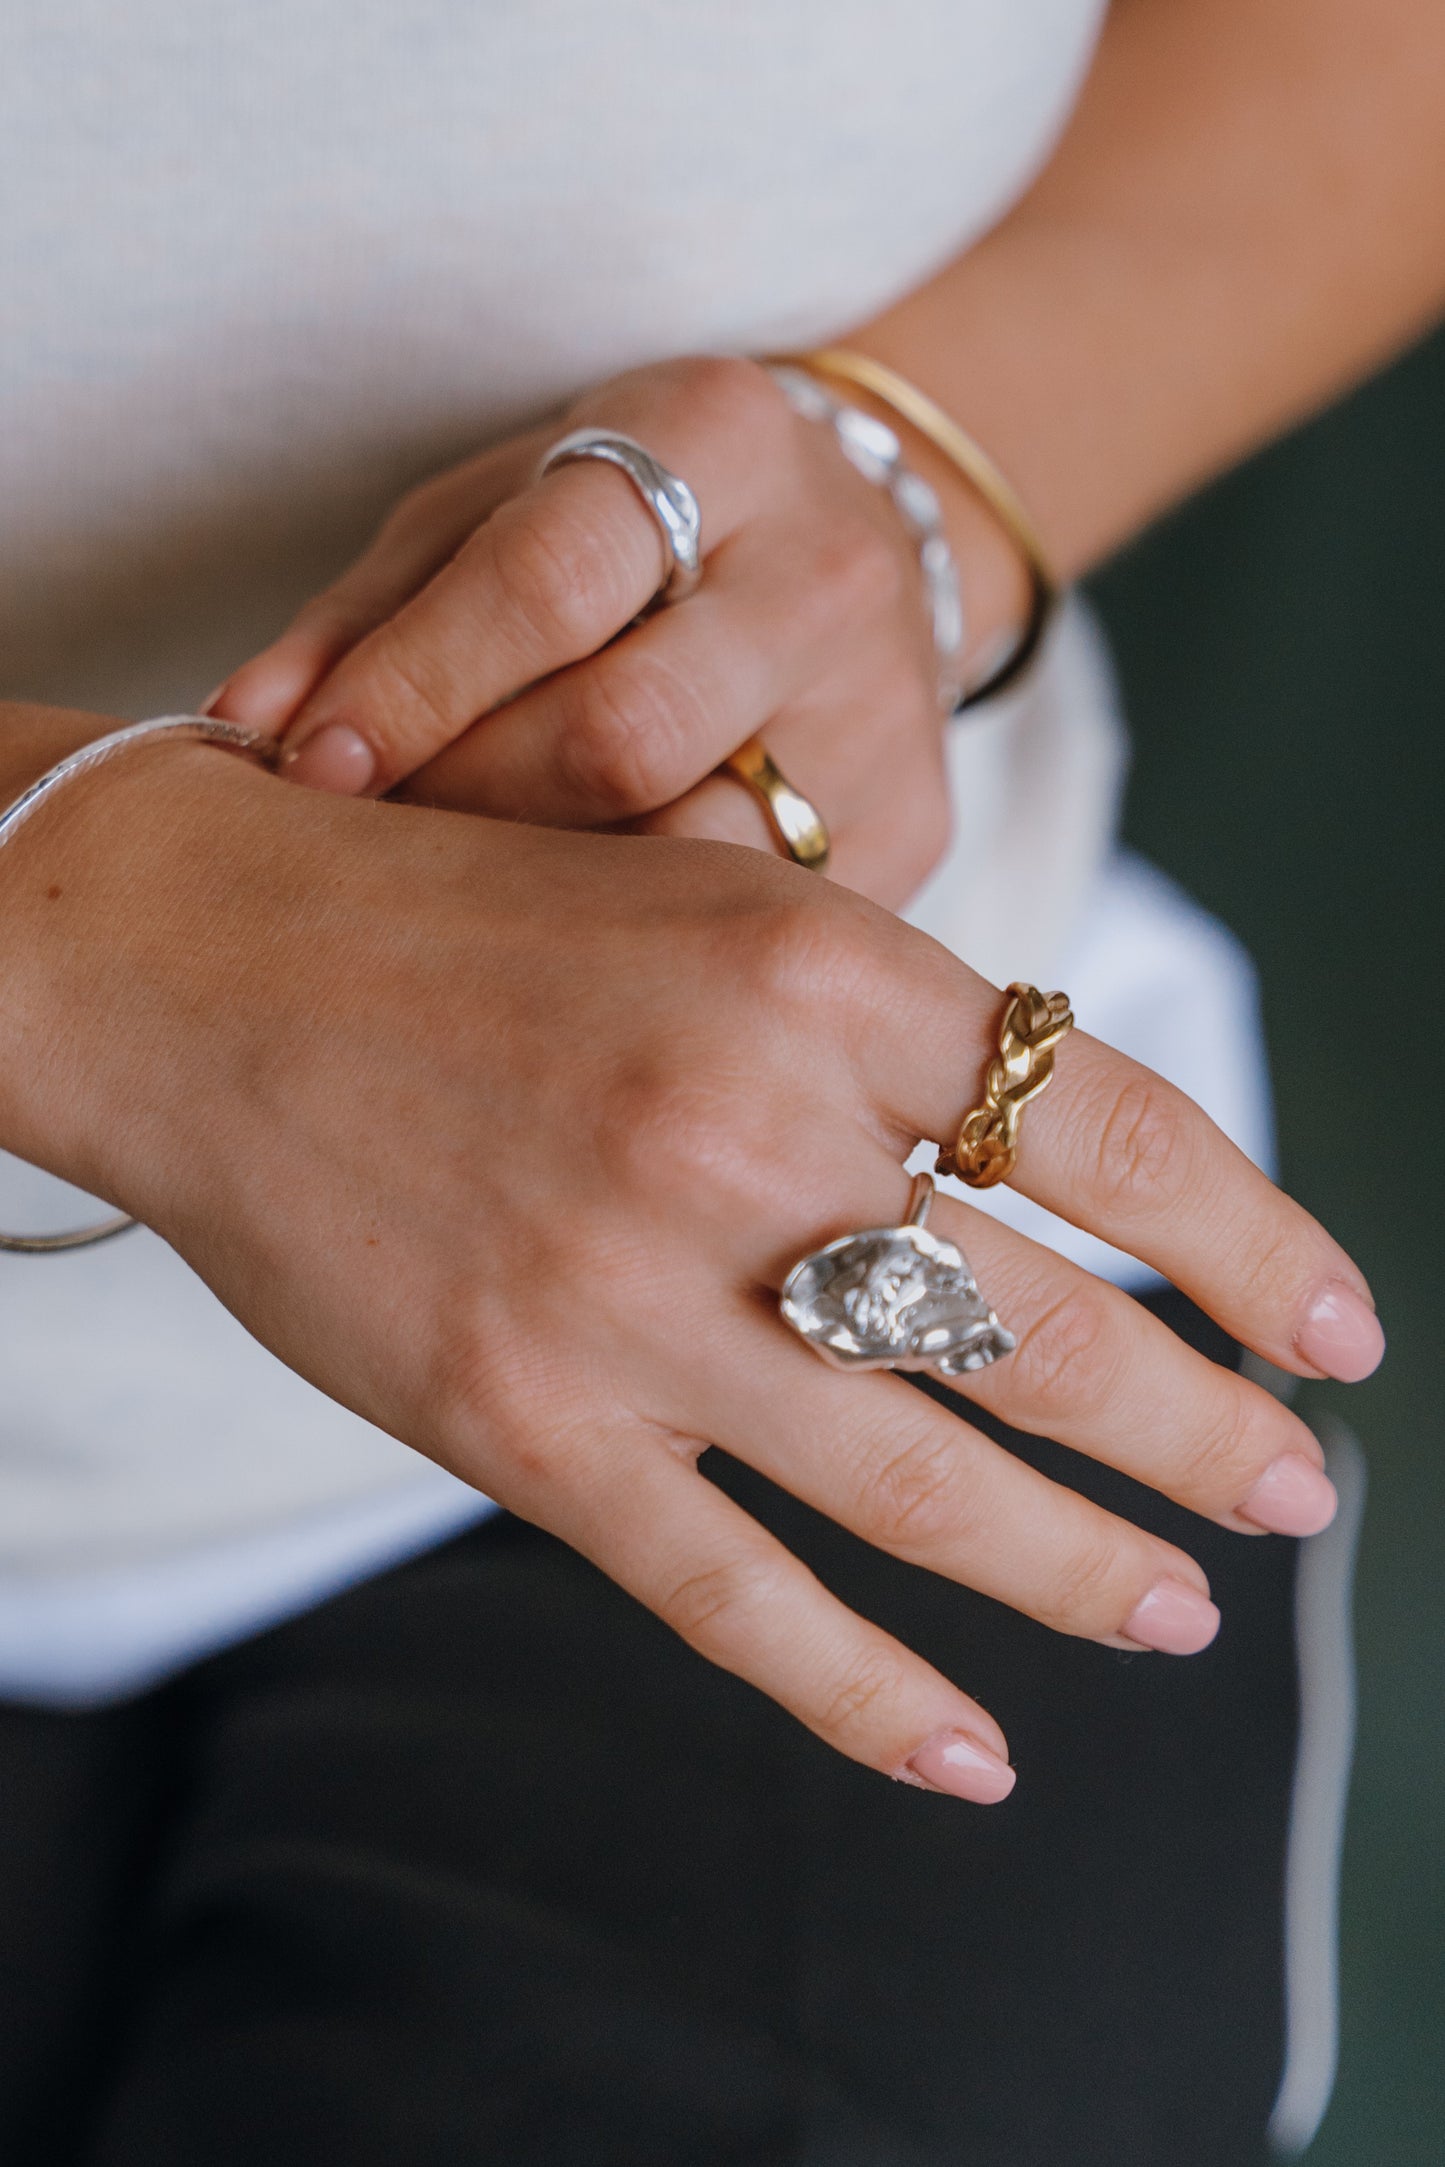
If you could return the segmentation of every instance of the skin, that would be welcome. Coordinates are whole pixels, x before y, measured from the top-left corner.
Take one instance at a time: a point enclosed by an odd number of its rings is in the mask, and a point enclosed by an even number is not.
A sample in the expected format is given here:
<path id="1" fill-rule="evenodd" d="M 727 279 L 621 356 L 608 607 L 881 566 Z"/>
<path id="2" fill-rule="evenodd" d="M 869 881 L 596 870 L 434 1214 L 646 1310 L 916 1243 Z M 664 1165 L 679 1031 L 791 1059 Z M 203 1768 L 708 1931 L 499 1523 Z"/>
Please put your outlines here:
<path id="1" fill-rule="evenodd" d="M 912 549 L 886 504 L 746 360 L 662 362 L 598 389 L 544 431 L 488 451 L 406 499 L 365 557 L 223 690 L 216 711 L 285 733 L 303 789 L 203 748 L 144 753 L 53 804 L 0 863 L 0 1137 L 158 1228 L 262 1341 L 323 1389 L 582 1549 L 708 1656 L 755 1682 L 841 1751 L 882 1771 L 991 1799 L 1008 1789 L 1003 1733 L 958 1687 L 837 1602 L 695 1468 L 709 1444 L 739 1455 L 878 1544 L 1078 1636 L 1134 1645 L 1165 1598 L 1213 1630 L 1195 1561 L 1026 1468 L 896 1378 L 837 1376 L 779 1329 L 770 1297 L 802 1249 L 902 1213 L 913 1144 L 950 1135 L 982 1074 L 1000 994 L 893 916 L 946 837 L 934 668 Z M 913 375 L 976 428 L 1026 489 L 1067 572 L 1404 337 L 1438 305 L 1445 253 L 1438 141 L 1445 19 L 1424 4 L 1137 0 L 1116 10 L 1070 134 L 1032 193 L 984 244 L 853 340 Z M 1030 1118 L 1018 1186 L 1162 1270 L 1258 1353 L 1299 1374 L 1364 1375 L 1382 1348 L 1358 1268 L 1173 1089 L 1076 1031 Z M 1124 1296 L 964 1206 L 940 1200 L 933 1225 L 962 1244 L 1021 1346 L 966 1397 L 1127 1471 L 1242 1534 L 1262 1523 L 1270 1470 L 1318 1470 L 1314 1437 L 1272 1397 L 1195 1356 Z M 693 483 L 704 509 L 707 578 L 694 598 L 629 630 L 663 572 L 658 536 L 621 476 L 582 465 L 530 482 L 543 445 L 583 419 L 634 433 Z M 757 728 L 835 829 L 835 882 L 726 843 L 765 840 L 749 799 L 711 770 Z M 943 490 L 980 645 L 1018 609 L 1018 568 L 974 499 L 911 446 Z M 3 798 L 110 720 L 14 707 L 0 711 Z M 363 749 L 331 762 L 302 750 L 339 723 Z"/>
<path id="2" fill-rule="evenodd" d="M 898 1378 L 830 1372 L 778 1325 L 771 1295 L 801 1247 L 902 1214 L 912 1143 L 945 1133 L 986 1056 L 999 995 L 964 964 L 875 905 L 761 852 L 702 842 L 588 835 L 311 792 L 208 748 L 155 747 L 52 803 L 0 862 L 7 941 L 0 969 L 0 1133 L 21 1153 L 126 1208 L 161 1232 L 264 1343 L 323 1390 L 581 1548 L 707 1655 L 754 1681 L 846 1754 L 900 1775 L 942 1734 L 1003 1754 L 998 1726 L 950 1681 L 841 1605 L 695 1469 L 708 1444 L 738 1454 L 885 1548 L 1011 1602 L 1059 1630 L 1111 1643 L 1137 1639 L 1141 1603 L 1165 1583 L 1214 1626 L 1194 1560 L 1031 1471 Z M 1270 1360 L 1307 1371 L 1301 1336 L 1322 1289 L 1366 1291 L 1352 1262 L 1173 1089 L 1078 1033 L 1033 1118 L 1021 1187 L 1158 1265 Z M 1319 1466 L 1313 1435 L 1271 1396 L 1194 1354 L 1127 1297 L 966 1207 L 939 1200 L 935 1229 L 962 1242 L 1022 1344 L 1007 1363 L 969 1383 L 978 1402 L 1119 1466 L 1241 1530 L 1257 1483 L 1280 1460 Z M 17 712 L 17 733 L 92 736 L 97 718 Z"/>

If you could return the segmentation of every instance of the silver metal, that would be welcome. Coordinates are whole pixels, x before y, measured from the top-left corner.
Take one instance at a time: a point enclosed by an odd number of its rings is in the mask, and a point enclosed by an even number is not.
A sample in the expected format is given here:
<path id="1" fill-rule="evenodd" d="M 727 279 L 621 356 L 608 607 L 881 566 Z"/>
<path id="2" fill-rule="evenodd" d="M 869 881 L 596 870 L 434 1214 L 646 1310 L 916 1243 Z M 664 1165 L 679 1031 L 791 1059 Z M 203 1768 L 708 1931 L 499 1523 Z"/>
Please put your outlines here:
<path id="1" fill-rule="evenodd" d="M 132 724 L 89 743 L 53 766 L 0 814 L 0 850 L 9 844 L 22 825 L 60 789 L 137 744 L 159 738 L 210 743 L 246 753 L 268 766 L 274 766 L 280 750 L 274 740 L 230 722 L 199 716 L 168 716 Z M 92 1245 L 124 1232 L 136 1222 L 119 1213 L 91 1226 L 48 1235 L 17 1235 L 0 1233 L 0 1251 L 38 1254 L 60 1252 Z"/>
<path id="2" fill-rule="evenodd" d="M 550 447 L 537 468 L 538 478 L 564 463 L 591 458 L 614 465 L 627 476 L 660 530 L 671 562 L 659 590 L 659 598 L 671 602 L 682 598 L 697 586 L 701 577 L 701 517 L 697 499 L 687 484 L 632 438 L 616 432 L 586 427 L 572 431 Z"/>
<path id="3" fill-rule="evenodd" d="M 947 714 L 956 710 L 962 694 L 961 656 L 966 643 L 966 616 L 957 567 L 945 531 L 940 501 L 931 486 L 904 464 L 901 441 L 894 430 L 872 414 L 838 400 L 806 370 L 784 364 L 770 364 L 770 373 L 798 417 L 830 426 L 845 458 L 866 480 L 885 489 L 917 546 L 939 668 L 939 702 Z"/>
<path id="4" fill-rule="evenodd" d="M 985 1368 L 1015 1349 L 1017 1342 L 986 1303 L 960 1248 L 930 1233 L 925 1226 L 935 1187 L 927 1173 L 917 1175 L 903 1225 L 863 1230 L 834 1241 L 798 1260 L 785 1280 L 778 1305 L 784 1321 L 826 1361 L 844 1370 L 927 1370 L 948 1378 Z"/>

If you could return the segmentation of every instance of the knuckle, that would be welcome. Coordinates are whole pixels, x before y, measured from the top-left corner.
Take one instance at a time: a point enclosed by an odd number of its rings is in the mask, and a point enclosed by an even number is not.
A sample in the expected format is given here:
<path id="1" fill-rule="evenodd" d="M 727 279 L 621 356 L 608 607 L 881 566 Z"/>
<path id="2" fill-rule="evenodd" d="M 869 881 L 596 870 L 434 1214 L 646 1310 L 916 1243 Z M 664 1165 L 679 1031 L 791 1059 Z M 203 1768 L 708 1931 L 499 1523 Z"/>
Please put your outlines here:
<path id="1" fill-rule="evenodd" d="M 1023 1331 L 1010 1365 L 1011 1384 L 1023 1403 L 1050 1408 L 1064 1408 L 1086 1416 L 1111 1398 L 1119 1373 L 1119 1353 L 1115 1344 L 1108 1296 L 1099 1288 L 1086 1282 L 1072 1288 Z"/>
<path id="2" fill-rule="evenodd" d="M 401 770 L 416 752 L 428 752 L 453 735 L 452 690 L 445 649 L 407 640 L 400 632 L 385 627 L 367 647 L 357 650 L 358 681 L 348 688 L 348 705 L 365 714 L 367 735 L 385 759 Z"/>
<path id="3" fill-rule="evenodd" d="M 871 520 L 860 516 L 839 522 L 818 538 L 812 570 L 817 593 L 827 598 L 836 617 L 851 622 L 898 602 L 904 594 L 906 580 L 914 575 L 900 540 L 897 544 Z"/>
<path id="4" fill-rule="evenodd" d="M 516 1508 L 540 1505 L 556 1486 L 562 1457 L 557 1437 L 542 1411 L 548 1405 L 547 1380 L 553 1366 L 542 1350 L 534 1356 L 485 1317 L 471 1313 L 467 1303 L 442 1332 L 430 1366 L 428 1400 L 440 1460 L 461 1470 L 479 1463 L 505 1468 L 506 1503 Z"/>
<path id="5" fill-rule="evenodd" d="M 1098 1130 L 1097 1188 L 1104 1205 L 1132 1217 L 1157 1215 L 1169 1209 L 1189 1186 L 1190 1124 L 1184 1116 L 1187 1103 L 1176 1089 L 1150 1074 L 1134 1074 L 1119 1087 Z"/>
<path id="6" fill-rule="evenodd" d="M 856 1738 L 859 1732 L 872 1727 L 870 1719 L 878 1712 L 893 1707 L 906 1685 L 904 1662 L 885 1648 L 874 1648 L 855 1658 L 812 1721 L 814 1729 L 827 1741 L 839 1746 Z"/>
<path id="7" fill-rule="evenodd" d="M 627 1196 L 666 1199 L 710 1197 L 730 1210 L 754 1211 L 768 1194 L 774 1173 L 766 1165 L 754 1109 L 750 1114 L 745 1086 L 730 1086 L 723 1071 L 706 1062 L 681 1073 L 664 1060 L 641 1064 L 615 1081 L 597 1118 L 597 1149 L 615 1181 Z"/>
<path id="8" fill-rule="evenodd" d="M 686 747 L 701 742 L 707 728 L 702 695 L 651 659 L 619 655 L 616 660 L 587 671 L 578 682 L 576 700 L 559 748 L 571 782 L 608 816 L 622 818 L 652 811 L 672 800 L 697 777 L 687 769 Z"/>
<path id="9" fill-rule="evenodd" d="M 943 1437 L 931 1425 L 893 1443 L 868 1472 L 860 1502 L 859 1519 L 873 1541 L 894 1552 L 909 1554 L 931 1553 L 965 1538 L 977 1515 L 976 1485 L 966 1474 L 957 1439 Z"/>
<path id="10" fill-rule="evenodd" d="M 529 650 L 572 657 L 592 650 L 614 634 L 634 612 L 635 601 L 624 594 L 621 562 L 584 518 L 556 501 L 548 504 L 546 517 L 535 508 L 507 523 L 506 532 L 488 536 L 488 548 L 493 551 L 492 574 L 503 608 L 520 626 Z"/>
<path id="11" fill-rule="evenodd" d="M 758 363 L 744 356 L 700 355 L 686 357 L 679 365 L 682 394 L 702 426 L 714 428 L 722 437 L 755 436 L 760 430 L 771 434 L 789 426 L 789 409 L 766 370 Z"/>
<path id="12" fill-rule="evenodd" d="M 809 889 L 794 881 L 786 898 L 773 901 L 750 936 L 748 959 L 755 990 L 777 1011 L 840 1009 L 877 984 L 878 968 L 864 925 L 845 909 L 836 907 L 838 891 L 825 888 L 809 875 L 814 884 Z"/>
<path id="13" fill-rule="evenodd" d="M 1204 1420 L 1197 1420 L 1187 1441 L 1180 1447 L 1171 1491 L 1183 1501 L 1210 1513 L 1236 1508 L 1265 1467 L 1289 1443 L 1280 1441 L 1278 1414 L 1273 1402 L 1264 1410 L 1257 1410 L 1235 1380 L 1224 1373 L 1225 1393 Z"/>
<path id="14" fill-rule="evenodd" d="M 1121 1559 L 1119 1542 L 1105 1529 L 1095 1529 L 1077 1537 L 1052 1569 L 1046 1602 L 1039 1612 L 1042 1621 L 1055 1629 L 1077 1633 L 1115 1630 L 1120 1612 Z"/>
<path id="15" fill-rule="evenodd" d="M 1230 1243 L 1229 1276 L 1235 1298 L 1245 1310 L 1264 1316 L 1284 1310 L 1291 1315 L 1313 1276 L 1303 1261 L 1307 1256 L 1297 1232 L 1284 1225 L 1262 1233 L 1256 1221 L 1236 1228 L 1236 1238 Z"/>
<path id="16" fill-rule="evenodd" d="M 730 1646 L 747 1633 L 778 1595 L 778 1578 L 775 1566 L 763 1558 L 738 1556 L 722 1560 L 669 1585 L 654 1604 L 659 1617 L 685 1641 L 705 1652 Z"/>

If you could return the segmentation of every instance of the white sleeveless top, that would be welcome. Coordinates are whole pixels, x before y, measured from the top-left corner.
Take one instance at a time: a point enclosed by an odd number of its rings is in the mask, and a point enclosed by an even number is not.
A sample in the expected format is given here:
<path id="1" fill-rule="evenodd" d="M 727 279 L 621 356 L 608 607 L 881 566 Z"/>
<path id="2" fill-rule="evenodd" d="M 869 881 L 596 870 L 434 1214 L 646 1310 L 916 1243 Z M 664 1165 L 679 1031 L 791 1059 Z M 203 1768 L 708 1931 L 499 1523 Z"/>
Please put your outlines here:
<path id="1" fill-rule="evenodd" d="M 995 222 L 1048 154 L 1088 64 L 1103 0 L 693 0 L 265 0 L 227 11 L 184 0 L 9 0 L 0 87 L 0 400 L 0 693 L 133 716 L 192 707 L 346 562 L 405 485 L 623 367 L 680 351 L 759 351 L 828 340 L 919 282 Z M 249 1338 L 161 1241 L 140 1231 L 102 1250 L 41 1260 L 0 1256 L 0 1691 L 78 1702 L 125 1690 L 476 1515 L 474 1493 L 298 1380 Z M 956 842 L 911 915 L 991 975 L 1067 984 L 1089 1027 L 1175 1075 L 1258 1155 L 1268 1150 L 1245 967 L 1225 936 L 1147 871 L 1109 857 L 1124 744 L 1096 636 L 1076 610 L 1026 693 L 954 732 Z M 76 1209 L 56 1184 L 0 1154 L 0 1225 L 65 1223 Z M 1048 880 L 1020 890 L 995 878 L 1025 827 Z M 1081 1236 L 1059 1235 L 1084 1260 L 1123 1268 Z M 997 1208 L 1036 1228 L 1044 1216 L 1008 1197 Z"/>

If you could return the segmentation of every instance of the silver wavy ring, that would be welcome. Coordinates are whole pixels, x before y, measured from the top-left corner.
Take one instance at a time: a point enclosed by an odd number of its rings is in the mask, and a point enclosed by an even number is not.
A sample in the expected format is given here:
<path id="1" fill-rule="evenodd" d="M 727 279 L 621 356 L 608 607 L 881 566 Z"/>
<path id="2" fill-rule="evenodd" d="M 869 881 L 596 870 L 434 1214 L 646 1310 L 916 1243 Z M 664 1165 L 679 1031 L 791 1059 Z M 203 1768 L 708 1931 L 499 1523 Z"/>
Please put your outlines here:
<path id="1" fill-rule="evenodd" d="M 1016 1349 L 1017 1341 L 988 1306 L 961 1249 L 927 1231 L 925 1223 L 935 1190 L 927 1173 L 916 1176 L 904 1224 L 865 1230 L 837 1239 L 800 1259 L 787 1274 L 779 1300 L 781 1317 L 825 1361 L 843 1370 L 928 1370 L 947 1379 L 984 1368 Z"/>
<path id="2" fill-rule="evenodd" d="M 538 466 L 538 478 L 563 463 L 593 458 L 613 465 L 626 475 L 658 526 L 672 561 L 658 592 L 658 600 L 676 601 L 692 591 L 701 579 L 701 517 L 697 500 L 689 486 L 632 438 L 616 432 L 586 427 L 569 432 L 549 449 Z"/>

